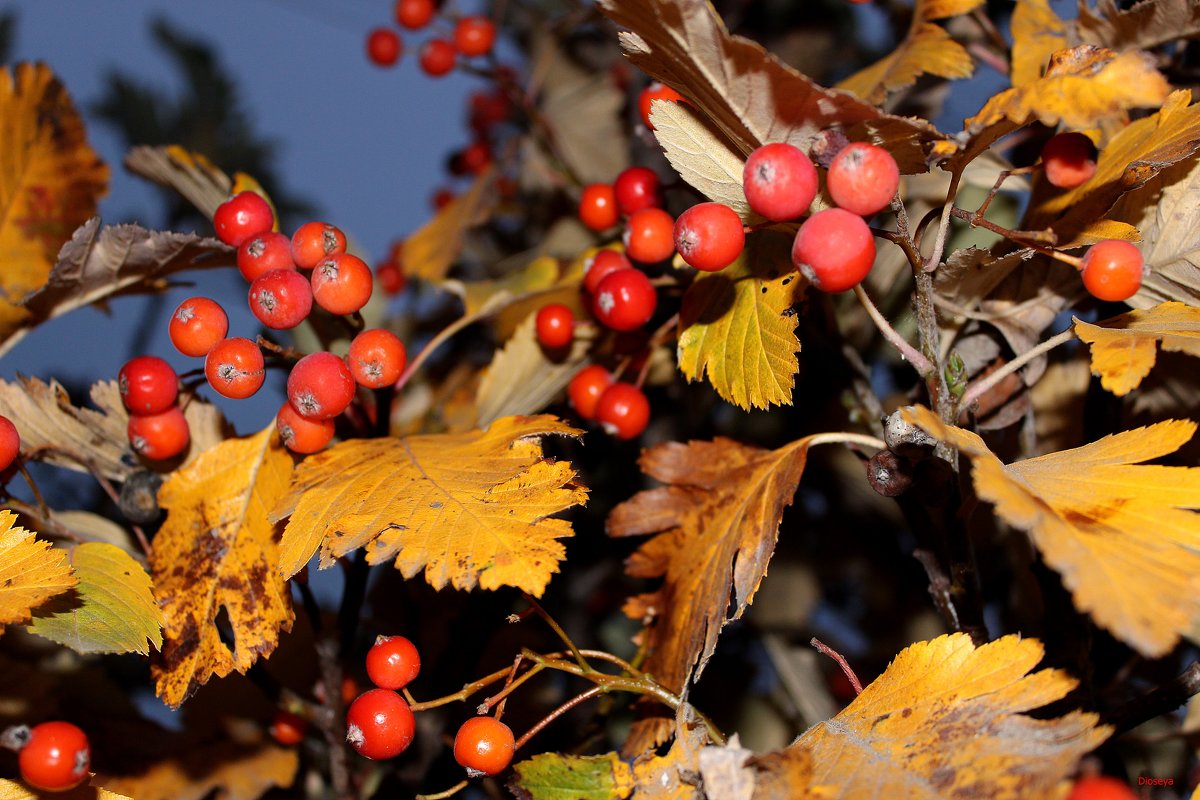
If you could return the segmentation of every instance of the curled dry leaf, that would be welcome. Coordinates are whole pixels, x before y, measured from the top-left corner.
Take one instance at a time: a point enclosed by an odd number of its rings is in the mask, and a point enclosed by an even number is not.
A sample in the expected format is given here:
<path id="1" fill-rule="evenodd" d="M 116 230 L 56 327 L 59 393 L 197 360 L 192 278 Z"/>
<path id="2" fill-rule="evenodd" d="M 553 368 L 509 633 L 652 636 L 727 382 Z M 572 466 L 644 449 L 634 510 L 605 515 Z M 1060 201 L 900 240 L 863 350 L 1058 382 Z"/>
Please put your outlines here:
<path id="1" fill-rule="evenodd" d="M 903 797 L 918 800 L 984 797 L 1017 800 L 1058 796 L 1082 757 L 1109 737 L 1111 729 L 1100 725 L 1096 714 L 1074 711 L 1059 717 L 1036 719 L 1026 714 L 1063 698 L 1078 682 L 1060 669 L 1032 671 L 1045 654 L 1041 642 L 1010 635 L 976 648 L 967 634 L 958 633 L 910 645 L 834 719 L 814 726 L 782 753 L 756 759 L 761 790 L 769 787 L 775 794 L 760 793 L 761 797 L 795 797 L 807 786 L 821 788 L 836 797 Z"/>
<path id="2" fill-rule="evenodd" d="M 497 195 L 493 189 L 496 177 L 495 169 L 489 168 L 478 175 L 470 188 L 440 209 L 432 219 L 406 239 L 403 244 L 403 269 L 406 275 L 440 283 L 456 260 L 463 246 L 464 238 L 470 229 L 485 222 L 491 215 L 496 203 Z"/>
<path id="3" fill-rule="evenodd" d="M 724 746 L 708 745 L 701 750 L 699 756 L 699 771 L 703 780 L 707 800 L 752 800 L 755 786 L 755 772 L 747 764 L 748 759 L 753 755 L 751 751 L 741 746 L 738 736 L 734 734 Z"/>
<path id="4" fill-rule="evenodd" d="M 1078 19 L 1073 23 L 1080 41 L 1091 42 L 1117 50 L 1128 49 L 1150 49 L 1168 42 L 1195 37 L 1200 31 L 1200 6 L 1192 0 L 1143 0 L 1126 9 L 1121 9 L 1114 0 L 1097 0 L 1094 7 L 1080 2 L 1078 9 Z"/>
<path id="5" fill-rule="evenodd" d="M 574 756 L 555 753 L 543 753 L 513 765 L 514 776 L 509 782 L 509 787 L 516 797 L 526 800 L 596 800 L 624 800 L 631 795 L 635 786 L 631 767 L 614 753 L 594 756 Z"/>
<path id="6" fill-rule="evenodd" d="M 0 271 L 0 343 L 6 343 L 18 330 L 30 324 L 29 312 L 18 305 L 23 298 L 46 282 L 58 250 L 71 236 L 71 232 L 95 214 L 97 201 L 106 193 L 110 171 L 88 144 L 83 123 L 66 90 L 46 65 L 21 63 L 11 68 L 0 68 L 0 116 L 6 123 L 0 130 L 0 152 L 6 153 L 6 166 L 0 173 L 0 252 L 4 253 Z"/>
<path id="7" fill-rule="evenodd" d="M 159 695 L 168 706 L 177 706 L 213 676 L 222 677 L 235 669 L 244 673 L 258 658 L 268 656 L 277 646 L 280 632 L 290 630 L 294 616 L 286 583 L 276 570 L 279 554 L 274 527 L 266 515 L 286 491 L 292 470 L 292 457 L 278 442 L 273 425 L 250 437 L 226 440 L 170 475 L 159 491 L 159 502 L 168 515 L 155 539 L 150 561 L 156 597 L 164 615 L 164 644 L 152 670 Z M 232 650 L 224 643 L 216 622 L 223 609 L 235 641 Z"/>
<path id="8" fill-rule="evenodd" d="M 433 588 L 492 589 L 510 585 L 540 597 L 566 551 L 559 540 L 573 535 L 570 523 L 550 516 L 585 501 L 587 490 L 575 483 L 575 471 L 568 462 L 547 460 L 538 440 L 547 435 L 577 436 L 582 433 L 549 415 L 499 418 L 486 429 L 460 433 L 345 441 L 306 459 L 298 468 L 287 493 L 271 506 L 273 522 L 290 517 L 283 535 L 279 569 L 287 577 L 299 571 L 319 548 L 323 569 L 345 554 L 368 545 L 367 560 L 373 564 L 392 559 L 407 579 L 423 572 Z"/>
<path id="9" fill-rule="evenodd" d="M 1027 531 L 1048 566 L 1060 573 L 1077 606 L 1102 627 L 1146 657 L 1165 655 L 1183 635 L 1195 637 L 1200 629 L 1200 514 L 1200 469 L 1139 464 L 1174 452 L 1190 440 L 1197 426 L 1194 422 L 1173 420 L 1108 436 L 1082 447 L 1003 465 L 975 433 L 942 424 L 933 411 L 913 406 L 904 417 L 970 458 L 975 491 L 981 499 L 994 505 L 997 516 L 1014 527 Z"/>
<path id="10" fill-rule="evenodd" d="M 1159 344 L 1165 350 L 1200 356 L 1200 308 L 1176 302 L 1167 302 L 1149 309 L 1132 311 L 1094 325 L 1073 317 L 1076 335 L 1091 346 L 1091 372 L 1100 376 L 1103 387 L 1119 396 L 1124 396 L 1137 387 L 1154 366 Z"/>
<path id="11" fill-rule="evenodd" d="M 68 563 L 65 551 L 52 549 L 50 543 L 35 538 L 33 533 L 14 525 L 17 516 L 9 510 L 0 510 L 0 625 L 24 622 L 30 618 L 32 611 L 50 599 L 73 588 L 77 583 Z"/>
<path id="12" fill-rule="evenodd" d="M 133 173 L 175 191 L 191 203 L 204 217 L 211 218 L 219 205 L 233 193 L 233 182 L 228 175 L 213 164 L 203 155 L 176 145 L 161 146 L 135 146 L 125 156 L 124 165 Z"/>

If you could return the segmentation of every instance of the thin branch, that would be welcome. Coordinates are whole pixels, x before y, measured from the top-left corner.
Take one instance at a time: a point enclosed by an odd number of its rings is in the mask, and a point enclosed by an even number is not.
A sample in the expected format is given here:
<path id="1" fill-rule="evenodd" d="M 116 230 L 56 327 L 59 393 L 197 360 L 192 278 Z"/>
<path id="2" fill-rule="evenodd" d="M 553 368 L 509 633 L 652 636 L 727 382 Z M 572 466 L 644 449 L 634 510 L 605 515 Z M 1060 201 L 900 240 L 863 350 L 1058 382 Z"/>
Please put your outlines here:
<path id="1" fill-rule="evenodd" d="M 1167 683 L 1159 686 L 1138 697 L 1134 698 L 1119 708 L 1103 715 L 1105 721 L 1114 725 L 1116 735 L 1130 730 L 1149 720 L 1170 712 L 1184 704 L 1189 698 L 1200 693 L 1200 662 L 1193 662 L 1185 671 Z"/>
<path id="2" fill-rule="evenodd" d="M 548 714 L 526 732 L 515 742 L 514 750 L 518 750 L 547 726 L 567 712 L 583 703 L 608 691 L 607 687 L 596 685 L 565 702 Z"/>
<path id="3" fill-rule="evenodd" d="M 861 694 L 863 687 L 859 679 L 854 671 L 850 666 L 844 656 L 815 637 L 810 640 L 810 644 L 821 653 L 830 657 L 837 663 L 849 681 L 856 694 Z"/>
<path id="4" fill-rule="evenodd" d="M 981 396 L 1000 382 L 1035 359 L 1061 344 L 1075 338 L 1074 328 L 1071 327 L 1020 355 L 994 371 L 968 385 L 958 405 L 958 409 L 967 409 L 977 402 Z"/>
<path id="5" fill-rule="evenodd" d="M 901 336 L 881 313 L 859 283 L 853 287 L 854 293 L 886 340 L 898 350 L 902 358 L 910 363 L 924 379 L 933 371 L 933 364 L 921 353 Z"/>
<path id="6" fill-rule="evenodd" d="M 554 632 L 557 636 L 566 646 L 582 669 L 591 671 L 592 668 L 573 641 L 551 615 L 528 593 L 523 592 L 523 597 L 536 613 Z"/>

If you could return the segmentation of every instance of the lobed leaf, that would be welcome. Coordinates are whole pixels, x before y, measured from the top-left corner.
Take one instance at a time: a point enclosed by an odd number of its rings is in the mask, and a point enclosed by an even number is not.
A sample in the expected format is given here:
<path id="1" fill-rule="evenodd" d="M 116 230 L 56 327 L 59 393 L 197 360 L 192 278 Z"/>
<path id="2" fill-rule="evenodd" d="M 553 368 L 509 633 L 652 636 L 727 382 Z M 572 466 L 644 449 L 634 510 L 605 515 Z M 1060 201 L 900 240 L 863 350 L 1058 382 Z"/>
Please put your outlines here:
<path id="1" fill-rule="evenodd" d="M 1200 308 L 1176 302 L 1169 302 L 1144 310 L 1134 310 L 1094 325 L 1073 317 L 1076 335 L 1091 346 L 1091 372 L 1100 376 L 1103 387 L 1119 396 L 1124 396 L 1137 387 L 1155 365 L 1158 344 L 1165 350 L 1200 356 Z"/>
<path id="2" fill-rule="evenodd" d="M 750 209 L 743 190 L 743 175 L 745 157 L 732 146 L 725 137 L 693 109 L 685 104 L 660 101 L 654 103 L 651 118 L 655 136 L 671 166 L 689 184 L 710 200 L 722 203 L 734 210 L 748 224 L 760 223 L 763 219 Z"/>
<path id="3" fill-rule="evenodd" d="M 15 525 L 16 513 L 0 508 L 0 625 L 25 622 L 30 618 L 31 612 L 52 598 L 69 590 L 77 584 L 77 578 L 73 575 L 64 551 L 52 549 L 49 542 L 36 539 L 33 533 Z"/>

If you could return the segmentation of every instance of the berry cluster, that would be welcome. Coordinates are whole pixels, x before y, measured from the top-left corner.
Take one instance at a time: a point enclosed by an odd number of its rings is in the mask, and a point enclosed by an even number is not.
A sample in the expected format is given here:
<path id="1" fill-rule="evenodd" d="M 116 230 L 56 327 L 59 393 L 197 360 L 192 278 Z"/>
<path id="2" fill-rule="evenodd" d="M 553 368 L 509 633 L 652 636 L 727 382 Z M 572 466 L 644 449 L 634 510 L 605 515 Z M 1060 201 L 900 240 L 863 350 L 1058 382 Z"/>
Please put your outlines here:
<path id="1" fill-rule="evenodd" d="M 85 732 L 72 723 L 61 721 L 47 721 L 31 727 L 19 725 L 8 728 L 0 736 L 0 745 L 17 752 L 18 764 L 22 780 L 33 788 L 47 792 L 67 791 L 81 784 L 88 778 L 91 761 L 90 745 Z"/>
<path id="2" fill-rule="evenodd" d="M 118 387 L 123 403 L 129 414 L 127 432 L 131 447 L 142 457 L 155 461 L 169 459 L 181 453 L 189 445 L 190 435 L 188 423 L 178 402 L 179 379 L 173 368 L 164 360 L 156 356 L 143 355 L 134 358 L 124 364 L 118 374 Z"/>
<path id="3" fill-rule="evenodd" d="M 418 60 L 421 68 L 430 77 L 439 77 L 453 71 L 460 56 L 469 58 L 484 56 L 491 52 L 496 38 L 496 29 L 493 21 L 481 16 L 464 16 L 454 21 L 453 30 L 447 35 L 431 37 L 420 47 Z M 404 45 L 399 33 L 394 28 L 381 26 L 369 31 L 366 41 L 366 51 L 369 61 L 381 67 L 390 67 L 398 62 L 404 51 Z M 439 13 L 438 3 L 431 0 L 397 0 L 394 7 L 395 22 L 404 30 L 418 31 L 429 27 Z"/>

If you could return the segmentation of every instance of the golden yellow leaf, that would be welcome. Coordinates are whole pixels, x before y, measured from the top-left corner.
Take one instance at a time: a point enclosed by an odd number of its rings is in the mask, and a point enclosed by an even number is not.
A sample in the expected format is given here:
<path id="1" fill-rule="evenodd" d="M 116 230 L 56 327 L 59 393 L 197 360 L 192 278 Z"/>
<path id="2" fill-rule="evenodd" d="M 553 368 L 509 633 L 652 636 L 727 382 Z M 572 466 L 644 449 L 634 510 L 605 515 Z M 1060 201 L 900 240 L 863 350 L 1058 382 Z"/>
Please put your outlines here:
<path id="1" fill-rule="evenodd" d="M 608 534 L 614 538 L 657 533 L 627 560 L 626 573 L 635 578 L 664 578 L 658 590 L 630 599 L 625 612 L 633 619 L 651 621 L 646 635 L 650 653 L 644 668 L 670 689 L 681 692 L 695 668 L 697 677 L 715 649 L 718 636 L 726 622 L 739 618 L 752 600 L 772 555 L 784 509 L 790 504 L 806 463 L 809 437 L 772 451 L 743 445 L 729 439 L 661 444 L 644 451 L 639 462 L 643 472 L 666 486 L 643 491 L 612 509 L 607 522 Z"/>
<path id="2" fill-rule="evenodd" d="M 30 619 L 31 611 L 50 599 L 74 587 L 77 582 L 68 564 L 65 551 L 52 549 L 49 542 L 36 539 L 32 533 L 14 524 L 17 515 L 7 510 L 0 510 L 0 625 L 24 622 Z"/>
<path id="3" fill-rule="evenodd" d="M 453 279 L 444 280 L 441 284 L 443 288 L 459 296 L 463 302 L 465 315 L 481 314 L 501 308 L 523 297 L 546 290 L 559 283 L 559 261 L 546 255 L 534 259 L 524 266 L 498 278 L 466 282 Z"/>
<path id="4" fill-rule="evenodd" d="M 144 772 L 134 775 L 98 775 L 95 781 L 138 800 L 204 800 L 211 797 L 220 800 L 255 800 L 274 788 L 288 788 L 293 784 L 299 765 L 299 756 L 296 748 L 287 748 L 269 744 L 250 744 L 234 741 L 223 741 L 194 747 L 181 756 L 156 763 Z"/>
<path id="5" fill-rule="evenodd" d="M 1196 423 L 1174 420 L 1105 437 L 1088 445 L 1004 466 L 975 433 L 943 424 L 930 410 L 918 407 L 907 410 L 905 418 L 966 455 L 971 461 L 974 486 L 979 498 L 994 505 L 997 516 L 1014 527 L 1027 531 L 1049 567 L 1060 573 L 1078 608 L 1113 635 L 1149 658 L 1167 653 L 1183 635 L 1192 635 L 1200 621 L 1200 516 L 1190 509 L 1200 508 L 1200 469 L 1139 464 L 1174 452 L 1192 437 Z"/>
<path id="6" fill-rule="evenodd" d="M 1176 302 L 1167 302 L 1149 309 L 1132 311 L 1094 325 L 1074 318 L 1076 335 L 1091 346 L 1091 371 L 1100 376 L 1103 387 L 1119 396 L 1123 396 L 1138 386 L 1155 364 L 1158 344 L 1166 351 L 1181 352 L 1200 357 L 1200 308 Z"/>
<path id="7" fill-rule="evenodd" d="M 116 793 L 103 788 L 98 788 L 85 784 L 70 791 L 50 793 L 32 791 L 27 785 L 14 781 L 0 779 L 0 800 L 44 800 L 48 797 L 52 797 L 56 800 L 135 800 L 131 797 Z"/>
<path id="8" fill-rule="evenodd" d="M 712 201 L 723 203 L 734 210 L 748 225 L 763 220 L 751 210 L 743 192 L 743 174 L 745 158 L 731 146 L 727 139 L 689 105 L 680 103 L 661 102 L 655 103 L 651 116 L 655 136 L 671 165 L 682 178 Z"/>
<path id="9" fill-rule="evenodd" d="M 1076 233 L 1071 241 L 1062 243 L 1058 246 L 1062 249 L 1071 249 L 1079 247 L 1089 246 L 1103 240 L 1110 239 L 1119 239 L 1135 243 L 1141 241 L 1141 235 L 1137 228 L 1125 222 L 1108 219 L 1102 219 L 1091 223 Z"/>
<path id="10" fill-rule="evenodd" d="M 165 616 L 163 650 L 152 666 L 158 694 L 169 706 L 177 706 L 214 675 L 220 678 L 235 669 L 243 673 L 260 657 L 268 656 L 277 645 L 280 631 L 289 631 L 294 617 L 287 586 L 276 570 L 279 549 L 267 514 L 286 490 L 292 470 L 292 458 L 279 442 L 273 426 L 247 438 L 230 439 L 203 453 L 194 462 L 171 474 L 159 491 L 159 502 L 168 515 L 155 539 L 150 559 L 155 595 Z M 223 610 L 235 640 L 233 651 L 222 641 L 216 621 Z"/>
<path id="11" fill-rule="evenodd" d="M 26 323 L 26 312 L 18 305 L 25 295 L 41 286 L 47 278 L 59 247 L 70 238 L 72 232 L 95 213 L 97 200 L 107 192 L 109 169 L 88 145 L 83 123 L 64 87 L 46 65 L 22 63 L 10 68 L 0 68 L 0 117 L 6 121 L 0 129 L 0 231 L 0 342 L 5 340 Z"/>
<path id="12" fill-rule="evenodd" d="M 966 634 L 958 633 L 911 645 L 897 655 L 888 668 L 834 719 L 814 726 L 789 748 L 811 753 L 811 783 L 831 787 L 838 797 L 905 797 L 914 800 L 987 797 L 1002 800 L 1027 800 L 1054 797 L 1076 768 L 1078 760 L 1109 737 L 1112 729 L 1098 725 L 1097 714 L 1075 711 L 1049 719 L 1036 719 L 1024 713 L 1060 700 L 1078 683 L 1061 669 L 1031 670 L 1043 659 L 1044 649 L 1039 641 L 1010 635 L 976 648 Z"/>
<path id="13" fill-rule="evenodd" d="M 1024 87 L 1041 78 L 1052 54 L 1069 46 L 1067 24 L 1052 9 L 1048 0 L 1017 0 L 1012 16 L 1011 23 L 1013 42 L 1011 57 L 1011 82 L 1014 87 Z"/>
<path id="14" fill-rule="evenodd" d="M 722 398 L 744 409 L 790 404 L 801 344 L 795 334 L 797 320 L 792 308 L 805 286 L 790 260 L 791 237 L 769 229 L 749 236 L 744 251 L 734 263 L 719 273 L 700 273 L 684 295 L 680 315 L 678 347 L 678 366 L 690 382 L 706 377 Z"/>
<path id="15" fill-rule="evenodd" d="M 619 37 L 628 58 L 645 72 L 675 89 L 719 129 L 736 150 L 746 155 L 764 143 L 784 141 L 806 149 L 814 136 L 832 126 L 841 126 L 852 141 L 872 141 L 890 151 L 904 173 L 926 173 L 928 152 L 946 137 L 924 121 L 888 114 L 848 93 L 823 87 L 778 60 L 755 41 L 730 34 L 708 0 L 599 0 L 599 9 L 625 30 Z"/>
<path id="16" fill-rule="evenodd" d="M 574 482 L 575 472 L 568 462 L 547 460 L 538 440 L 547 435 L 577 436 L 581 432 L 548 415 L 497 419 L 484 431 L 345 441 L 306 459 L 297 470 L 288 492 L 273 506 L 272 520 L 290 517 L 283 535 L 279 568 L 286 577 L 296 573 L 320 547 L 322 568 L 344 554 L 368 545 L 367 561 L 375 564 L 395 557 L 396 567 L 409 579 L 424 571 L 427 582 L 438 590 L 449 584 L 457 589 L 516 587 L 539 597 L 566 553 L 559 540 L 573 535 L 570 522 L 549 516 L 584 502 L 587 490 Z"/>
<path id="17" fill-rule="evenodd" d="M 131 172 L 177 192 L 206 217 L 211 218 L 218 206 L 230 196 L 234 184 L 228 175 L 214 165 L 202 154 L 190 151 L 178 145 L 157 146 L 134 146 L 125 156 L 124 165 Z"/>
<path id="18" fill-rule="evenodd" d="M 756 772 L 755 791 L 751 800 L 774 800 L 785 797 L 791 800 L 821 800 L 843 796 L 836 793 L 832 787 L 813 786 L 813 768 L 811 752 L 793 745 L 783 750 L 764 754 L 753 759 L 753 766 Z"/>
<path id="19" fill-rule="evenodd" d="M 494 191 L 495 171 L 489 168 L 480 174 L 467 191 L 456 197 L 436 213 L 432 219 L 406 239 L 403 244 L 403 268 L 406 275 L 436 282 L 444 278 L 461 250 L 464 236 L 471 228 L 489 219 L 498 197 Z"/>

